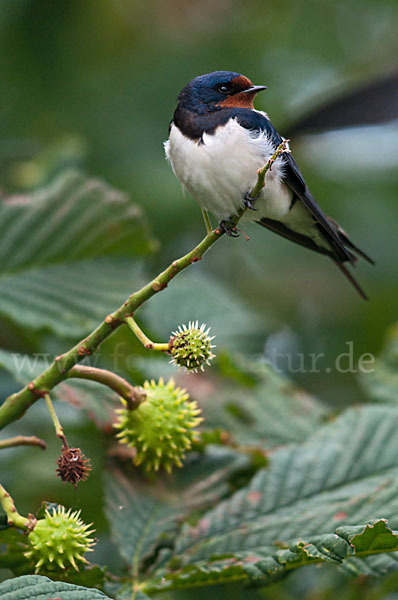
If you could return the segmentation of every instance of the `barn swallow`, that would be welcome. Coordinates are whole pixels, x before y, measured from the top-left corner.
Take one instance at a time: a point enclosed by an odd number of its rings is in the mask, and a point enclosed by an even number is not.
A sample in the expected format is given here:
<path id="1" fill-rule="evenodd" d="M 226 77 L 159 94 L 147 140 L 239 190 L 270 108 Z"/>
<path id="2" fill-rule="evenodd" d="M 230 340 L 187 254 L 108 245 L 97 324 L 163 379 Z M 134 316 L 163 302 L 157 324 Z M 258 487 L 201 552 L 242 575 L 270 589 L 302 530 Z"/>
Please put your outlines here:
<path id="1" fill-rule="evenodd" d="M 236 228 L 229 228 L 229 220 L 243 204 L 248 207 L 240 221 L 252 221 L 300 245 L 330 257 L 363 298 L 368 298 L 343 263 L 355 264 L 358 255 L 374 265 L 373 260 L 352 243 L 345 232 L 333 219 L 325 215 L 314 199 L 291 153 L 284 153 L 279 156 L 266 175 L 265 186 L 254 204 L 250 201 L 250 193 L 257 181 L 257 171 L 266 164 L 283 140 L 272 124 L 267 114 L 254 108 L 253 101 L 258 92 L 265 90 L 267 86 L 255 85 L 245 75 L 228 71 L 216 71 L 195 78 L 183 88 L 178 97 L 178 104 L 170 125 L 169 138 L 165 143 L 165 151 L 175 174 L 187 191 L 197 200 L 203 211 L 212 213 L 220 222 L 219 227 L 230 235 L 236 235 Z"/>

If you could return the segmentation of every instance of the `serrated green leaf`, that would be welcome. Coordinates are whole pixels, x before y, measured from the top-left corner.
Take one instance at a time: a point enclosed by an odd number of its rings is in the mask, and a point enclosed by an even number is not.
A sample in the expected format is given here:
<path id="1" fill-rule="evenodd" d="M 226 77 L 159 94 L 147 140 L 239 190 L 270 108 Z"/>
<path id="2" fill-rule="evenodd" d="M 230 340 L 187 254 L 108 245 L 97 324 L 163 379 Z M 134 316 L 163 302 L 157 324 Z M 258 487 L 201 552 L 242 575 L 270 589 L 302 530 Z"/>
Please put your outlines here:
<path id="1" fill-rule="evenodd" d="M 372 577 L 380 577 L 392 572 L 398 572 L 398 552 L 388 552 L 369 556 L 362 558 L 354 556 L 347 559 L 341 564 L 341 569 L 350 575 L 356 577 L 362 575 L 366 575 Z"/>
<path id="2" fill-rule="evenodd" d="M 378 569 L 373 565 L 373 572 L 387 570 L 395 561 L 398 535 L 387 527 L 384 519 L 389 519 L 392 527 L 398 528 L 396 501 L 398 493 L 396 439 L 398 411 L 395 407 L 370 405 L 360 408 L 349 409 L 333 422 L 323 427 L 305 443 L 278 449 L 271 454 L 269 467 L 258 472 L 248 486 L 203 515 L 195 526 L 184 526 L 176 542 L 175 551 L 171 557 L 172 570 L 159 570 L 159 580 L 147 590 L 209 584 L 238 579 L 268 579 L 303 564 L 324 561 L 340 564 L 347 560 L 346 570 L 368 572 L 373 563 L 366 556 L 376 553 L 394 552 L 378 562 Z"/>
<path id="3" fill-rule="evenodd" d="M 183 563 L 198 561 L 213 554 L 228 552 L 237 552 L 272 546 L 276 540 L 286 543 L 298 536 L 303 537 L 334 530 L 338 522 L 356 525 L 377 517 L 392 519 L 392 526 L 398 527 L 397 516 L 394 507 L 397 490 L 396 471 L 398 460 L 396 449 L 396 435 L 398 420 L 398 409 L 386 406 L 367 406 L 348 410 L 332 423 L 322 428 L 306 443 L 277 450 L 271 455 L 269 468 L 259 471 L 248 487 L 239 491 L 230 499 L 205 515 L 195 528 L 186 528 L 177 541 L 176 554 L 183 557 Z"/>
<path id="4" fill-rule="evenodd" d="M 381 520 L 367 525 L 364 529 L 358 527 L 352 528 L 342 528 L 342 531 L 337 530 L 338 534 L 348 538 L 349 543 L 354 547 L 356 553 L 361 553 L 368 552 L 371 554 L 378 552 L 394 551 L 398 551 L 398 535 L 393 533 L 388 527 L 385 520 Z"/>
<path id="5" fill-rule="evenodd" d="M 52 265 L 19 272 L 14 274 L 0 276 L 0 313 L 19 324 L 25 325 L 34 330 L 49 329 L 64 337 L 76 337 L 89 332 L 99 324 L 107 314 L 119 306 L 132 291 L 141 287 L 143 280 L 140 265 L 133 265 L 127 259 L 104 257 L 104 258 L 79 261 L 68 264 Z"/>
<path id="6" fill-rule="evenodd" d="M 63 336 L 79 336 L 92 329 L 111 310 L 118 306 L 141 283 L 137 266 L 126 259 L 149 251 L 154 245 L 148 234 L 141 210 L 130 202 L 126 195 L 96 179 L 86 177 L 76 172 L 68 172 L 59 176 L 48 186 L 28 196 L 11 197 L 0 204 L 0 313 L 19 324 L 36 330 L 48 328 Z"/>
<path id="7" fill-rule="evenodd" d="M 234 472 L 247 467 L 250 459 L 230 449 L 217 447 L 207 447 L 204 453 L 200 455 L 191 454 L 187 458 L 185 467 L 164 479 L 160 478 L 157 484 L 137 479 L 130 481 L 124 476 L 116 472 L 109 473 L 106 482 L 106 513 L 111 526 L 113 536 L 123 557 L 131 565 L 134 576 L 138 576 L 141 560 L 145 557 L 151 555 L 157 546 L 163 554 L 161 558 L 162 563 L 169 555 L 168 548 L 177 530 L 176 517 L 186 514 L 189 510 L 202 508 L 222 498 L 229 490 L 227 480 Z"/>
<path id="8" fill-rule="evenodd" d="M 291 570 L 311 563 L 328 562 L 340 566 L 347 561 L 346 570 L 354 572 L 354 564 L 359 575 L 361 572 L 358 566 L 362 564 L 362 574 L 367 571 L 367 564 L 363 557 L 373 553 L 390 552 L 379 560 L 377 575 L 387 571 L 390 563 L 395 564 L 398 560 L 398 533 L 388 528 L 385 521 L 381 520 L 358 527 L 340 527 L 332 533 L 316 536 L 308 540 L 298 540 L 285 549 L 271 549 L 267 551 L 257 549 L 253 551 L 239 552 L 221 557 L 211 557 L 206 561 L 200 561 L 186 566 L 175 572 L 163 573 L 159 580 L 148 583 L 148 591 L 155 591 L 221 583 L 226 583 L 237 580 L 256 580 L 264 583 Z M 374 568 L 372 574 L 377 573 Z M 383 562 L 383 571 L 380 567 Z"/>
<path id="9" fill-rule="evenodd" d="M 110 600 L 108 596 L 101 591 L 96 589 L 91 589 L 67 583 L 52 581 L 47 577 L 36 575 L 25 575 L 14 579 L 10 579 L 0 583 L 0 595 L 3 600 L 25 600 L 29 597 L 29 600 L 47 600 L 52 597 L 59 597 L 62 593 L 62 600 Z"/>
<path id="10" fill-rule="evenodd" d="M 80 259 L 113 255 L 135 255 L 140 252 L 148 251 L 150 244 L 140 208 L 130 202 L 127 196 L 98 179 L 88 177 L 75 171 L 69 171 L 57 177 L 50 185 L 29 195 L 11 197 L 2 201 L 0 205 L 0 261 L 2 274 L 25 270 L 29 268 L 57 263 L 73 262 Z"/>
<path id="11" fill-rule="evenodd" d="M 112 529 L 112 534 L 121 554 L 128 564 L 132 565 L 132 577 L 137 577 L 139 570 L 139 563 L 141 559 L 152 547 L 154 540 L 167 531 L 174 528 L 173 519 L 175 511 L 171 504 L 169 499 L 150 492 L 150 486 L 146 486 L 137 482 L 131 483 L 120 473 L 108 474 L 106 486 L 106 513 Z"/>

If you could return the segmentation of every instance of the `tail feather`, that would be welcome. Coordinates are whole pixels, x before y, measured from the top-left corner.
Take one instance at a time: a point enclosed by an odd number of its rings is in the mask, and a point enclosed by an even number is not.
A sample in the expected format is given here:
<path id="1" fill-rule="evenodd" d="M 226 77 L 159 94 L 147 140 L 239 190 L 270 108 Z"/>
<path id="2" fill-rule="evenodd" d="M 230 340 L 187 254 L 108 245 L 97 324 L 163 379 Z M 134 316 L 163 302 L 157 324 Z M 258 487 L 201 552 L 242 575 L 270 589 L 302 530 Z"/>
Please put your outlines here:
<path id="1" fill-rule="evenodd" d="M 347 249 L 347 247 L 367 261 L 367 262 L 375 266 L 375 262 L 364 252 L 355 245 L 353 243 L 349 238 L 345 231 L 342 228 L 335 220 L 328 216 L 327 219 L 330 224 L 335 228 L 338 235 L 344 247 Z M 350 260 L 353 265 L 356 261 L 356 256 L 354 261 Z M 349 255 L 353 256 L 350 252 Z"/>
<path id="2" fill-rule="evenodd" d="M 368 300 L 367 296 L 355 279 L 343 263 L 348 261 L 353 267 L 357 261 L 357 257 L 353 252 L 362 257 L 370 263 L 374 265 L 374 261 L 352 243 L 342 229 L 330 218 L 330 223 L 336 227 L 336 232 L 341 240 L 339 246 L 331 239 L 328 240 L 331 246 L 330 252 L 325 248 L 317 245 L 313 239 L 289 228 L 281 222 L 266 218 L 262 218 L 257 223 L 294 242 L 307 248 L 330 257 L 339 269 L 364 300 Z M 341 251 L 340 246 L 344 248 L 344 255 Z"/>
<path id="3" fill-rule="evenodd" d="M 344 232 L 343 233 L 343 237 L 345 245 L 347 246 L 358 255 L 368 262 L 369 263 L 373 265 L 375 265 L 375 261 L 364 252 L 354 245 Z"/>
<path id="4" fill-rule="evenodd" d="M 345 265 L 337 260 L 333 257 L 332 256 L 332 260 L 347 279 L 353 286 L 364 300 L 368 301 L 369 299 L 368 297 L 355 279 L 345 266 Z"/>

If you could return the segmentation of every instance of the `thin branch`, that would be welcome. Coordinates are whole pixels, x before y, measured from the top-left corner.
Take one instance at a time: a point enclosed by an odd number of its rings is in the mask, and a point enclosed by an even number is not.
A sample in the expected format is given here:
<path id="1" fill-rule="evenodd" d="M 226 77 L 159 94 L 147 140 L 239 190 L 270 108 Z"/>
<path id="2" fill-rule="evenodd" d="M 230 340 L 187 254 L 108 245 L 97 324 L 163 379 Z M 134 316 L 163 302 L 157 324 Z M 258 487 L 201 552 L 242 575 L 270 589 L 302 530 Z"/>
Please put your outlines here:
<path id="1" fill-rule="evenodd" d="M 265 178 L 268 171 L 272 170 L 272 166 L 276 160 L 281 154 L 286 153 L 290 153 L 289 147 L 288 145 L 290 140 L 284 139 L 279 145 L 272 156 L 262 168 L 257 171 L 257 181 L 255 186 L 250 193 L 250 197 L 252 201 L 256 201 L 265 185 Z M 230 219 L 231 224 L 236 224 L 247 210 L 246 206 L 242 205 L 235 216 Z"/>
<path id="2" fill-rule="evenodd" d="M 47 448 L 47 444 L 39 438 L 35 436 L 27 436 L 19 435 L 14 437 L 3 440 L 0 440 L 0 449 L 8 448 L 12 447 L 21 446 L 34 446 L 39 447 L 44 450 Z"/>
<path id="3" fill-rule="evenodd" d="M 201 259 L 205 252 L 224 234 L 219 228 L 205 237 L 192 251 L 175 261 L 155 278 L 137 292 L 130 295 L 121 307 L 111 314 L 90 334 L 65 354 L 58 356 L 45 371 L 19 391 L 6 399 L 0 408 L 0 429 L 21 417 L 32 404 L 47 393 L 62 381 L 68 377 L 68 371 L 87 356 L 92 354 L 111 333 L 125 322 L 125 318 L 133 313 L 147 300 L 167 287 L 168 283 L 185 268 Z"/>
<path id="4" fill-rule="evenodd" d="M 7 517 L 7 521 L 9 526 L 13 526 L 17 527 L 21 529 L 28 530 L 31 525 L 31 519 L 24 517 L 18 513 L 13 500 L 9 493 L 5 489 L 0 483 L 0 503 Z"/>
<path id="5" fill-rule="evenodd" d="M 141 388 L 137 388 L 133 386 L 126 380 L 120 376 L 108 370 L 82 365 L 76 365 L 67 372 L 67 378 L 77 378 L 95 381 L 101 384 L 105 385 L 113 390 L 127 401 L 129 409 L 132 410 L 136 409 L 145 398 L 145 393 Z"/>
<path id="6" fill-rule="evenodd" d="M 90 334 L 66 353 L 57 357 L 46 370 L 22 389 L 5 400 L 0 409 L 0 429 L 21 417 L 30 406 L 41 397 L 43 397 L 58 384 L 68 377 L 68 373 L 74 366 L 96 350 L 104 340 L 108 338 L 115 329 L 125 323 L 126 318 L 130 316 L 145 302 L 153 296 L 167 287 L 170 281 L 183 270 L 192 264 L 202 259 L 206 251 L 225 233 L 218 227 L 213 231 L 209 232 L 201 242 L 191 251 L 179 259 L 172 262 L 169 266 L 150 282 L 138 291 L 130 295 L 128 299 L 114 312 L 106 317 L 104 321 Z M 283 141 L 264 167 L 257 174 L 257 182 L 250 195 L 255 199 L 265 184 L 265 175 L 279 155 L 287 151 L 287 141 Z M 229 220 L 232 225 L 236 225 L 247 209 L 243 205 L 236 214 Z"/>
<path id="7" fill-rule="evenodd" d="M 49 412 L 54 425 L 55 430 L 58 438 L 59 437 L 66 445 L 66 440 L 64 432 L 57 415 L 50 397 L 49 394 L 45 394 L 45 399 L 47 406 Z"/>
<path id="8" fill-rule="evenodd" d="M 144 346 L 145 348 L 154 350 L 167 352 L 170 348 L 168 343 L 156 343 L 151 341 L 141 329 L 137 323 L 132 316 L 126 317 L 126 322 L 138 339 Z"/>
<path id="9" fill-rule="evenodd" d="M 211 223 L 208 211 L 206 209 L 202 209 L 202 214 L 204 221 L 207 233 L 211 233 L 212 229 Z"/>

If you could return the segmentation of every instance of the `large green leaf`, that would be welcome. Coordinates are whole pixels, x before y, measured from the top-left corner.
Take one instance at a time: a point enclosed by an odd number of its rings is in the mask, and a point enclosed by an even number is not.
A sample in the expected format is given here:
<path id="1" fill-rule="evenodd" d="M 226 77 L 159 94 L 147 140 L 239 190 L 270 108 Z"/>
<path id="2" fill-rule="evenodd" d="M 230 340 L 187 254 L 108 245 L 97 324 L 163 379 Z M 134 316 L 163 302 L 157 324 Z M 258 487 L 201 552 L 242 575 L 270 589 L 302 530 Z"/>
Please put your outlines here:
<path id="1" fill-rule="evenodd" d="M 113 536 L 123 557 L 132 568 L 132 573 L 135 578 L 139 573 L 142 559 L 151 555 L 157 549 L 169 555 L 168 549 L 177 530 L 176 518 L 186 514 L 190 510 L 206 507 L 215 503 L 229 492 L 228 480 L 232 474 L 248 466 L 250 459 L 230 449 L 217 447 L 207 447 L 202 455 L 188 455 L 184 468 L 155 483 L 137 478 L 129 480 L 120 473 L 113 471 L 107 475 L 105 488 L 106 498 L 106 512 L 110 523 Z"/>
<path id="2" fill-rule="evenodd" d="M 48 328 L 65 337 L 78 337 L 94 329 L 105 316 L 117 308 L 131 292 L 140 288 L 143 282 L 140 265 L 133 265 L 126 259 L 103 257 L 105 258 L 78 261 L 68 264 L 53 265 L 24 271 L 14 274 L 0 276 L 1 295 L 0 300 L 0 312 L 9 319 L 35 330 Z"/>
<path id="3" fill-rule="evenodd" d="M 370 573 L 378 575 L 398 565 L 398 533 L 391 530 L 383 519 L 355 527 L 340 527 L 329 533 L 295 541 L 285 548 L 272 548 L 268 551 L 260 549 L 235 553 L 226 553 L 220 557 L 212 556 L 207 560 L 200 561 L 164 575 L 160 580 L 147 583 L 147 589 L 153 591 L 225 583 L 240 580 L 255 580 L 263 582 L 270 581 L 293 569 L 313 563 L 325 562 L 343 566 L 350 574 Z M 380 553 L 391 553 L 381 555 L 378 571 L 369 569 L 363 557 Z M 277 546 L 283 546 L 278 540 Z M 357 567 L 362 563 L 362 569 Z"/>
<path id="4" fill-rule="evenodd" d="M 396 449 L 396 435 L 398 423 L 398 411 L 394 406 L 371 406 L 349 409 L 333 422 L 320 429 L 307 442 L 275 450 L 271 455 L 269 467 L 258 472 L 249 485 L 205 514 L 195 526 L 184 526 L 176 541 L 173 564 L 177 561 L 184 569 L 183 574 L 199 570 L 203 576 L 202 565 L 210 559 L 223 562 L 226 554 L 235 567 L 235 557 L 246 557 L 244 561 L 252 565 L 251 556 L 261 556 L 272 572 L 275 561 L 275 546 L 288 548 L 292 545 L 301 548 L 298 539 L 312 540 L 314 547 L 322 546 L 343 528 L 347 532 L 346 526 L 361 526 L 369 520 L 384 518 L 389 519 L 392 527 L 398 528 L 396 505 L 398 486 L 396 475 L 398 460 Z M 367 529 L 361 543 L 366 545 L 370 538 Z"/>
<path id="5" fill-rule="evenodd" d="M 62 600 L 110 600 L 108 596 L 101 591 L 96 589 L 91 589 L 67 583 L 52 581 L 47 577 L 36 575 L 25 575 L 14 579 L 10 579 L 0 583 L 0 596 L 2 600 L 42 600 L 48 600 L 51 598 L 62 598 Z"/>
<path id="6" fill-rule="evenodd" d="M 29 196 L 12 197 L 2 201 L 0 208 L 0 313 L 19 324 L 34 329 L 49 328 L 64 336 L 79 336 L 90 330 L 110 311 L 115 308 L 142 283 L 136 265 L 131 264 L 131 257 L 136 257 L 154 247 L 140 209 L 131 203 L 126 195 L 96 179 L 86 177 L 76 172 L 67 172 L 56 179 L 53 183 Z"/>
<path id="7" fill-rule="evenodd" d="M 138 575 L 140 560 L 154 546 L 154 541 L 169 530 L 174 530 L 173 518 L 176 513 L 168 498 L 156 493 L 152 493 L 146 486 L 137 482 L 132 483 L 119 473 L 113 473 L 107 477 L 106 491 L 107 505 L 107 514 L 112 530 L 112 535 L 118 546 L 120 553 L 131 567 L 134 579 Z"/>
<path id="8" fill-rule="evenodd" d="M 269 468 L 260 470 L 248 487 L 240 490 L 229 500 L 221 504 L 204 516 L 195 528 L 185 528 L 177 542 L 176 553 L 184 555 L 184 562 L 193 562 L 211 554 L 244 550 L 273 545 L 276 539 L 286 543 L 298 536 L 307 536 L 335 530 L 336 523 L 360 524 L 367 520 L 379 517 L 393 519 L 392 526 L 398 526 L 396 511 L 392 508 L 397 486 L 396 473 L 398 459 L 396 448 L 396 435 L 398 423 L 398 410 L 392 407 L 378 406 L 367 406 L 348 410 L 332 423 L 322 428 L 307 442 L 301 445 L 293 445 L 276 451 L 271 455 Z"/>
<path id="9" fill-rule="evenodd" d="M 23 196 L 13 196 L 2 201 L 0 205 L 0 261 L 2 274 L 14 272 L 40 266 L 57 263 L 73 262 L 80 259 L 101 256 L 126 254 L 130 256 L 148 250 L 148 237 L 141 209 L 131 203 L 125 194 L 109 186 L 101 180 L 87 177 L 75 171 L 71 171 L 58 176 L 50 185 L 29 195 Z"/>

